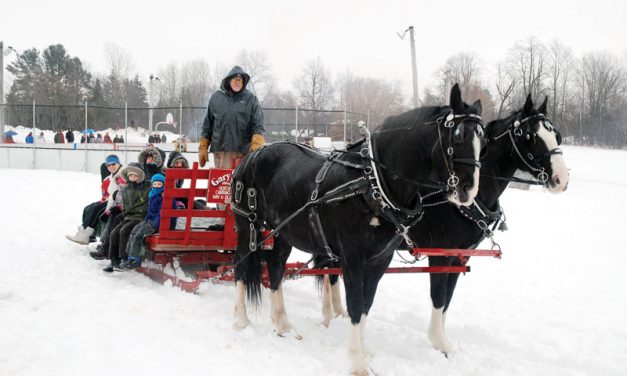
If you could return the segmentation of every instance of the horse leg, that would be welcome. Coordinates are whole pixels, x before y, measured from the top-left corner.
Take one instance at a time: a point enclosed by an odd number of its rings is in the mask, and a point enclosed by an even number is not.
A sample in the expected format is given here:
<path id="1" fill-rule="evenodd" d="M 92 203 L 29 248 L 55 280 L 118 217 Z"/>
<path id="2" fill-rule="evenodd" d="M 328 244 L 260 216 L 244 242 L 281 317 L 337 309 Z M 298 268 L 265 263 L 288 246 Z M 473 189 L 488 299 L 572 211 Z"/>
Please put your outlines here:
<path id="1" fill-rule="evenodd" d="M 345 258 L 343 267 L 348 313 L 351 320 L 351 325 L 349 337 L 348 353 L 350 364 L 350 371 L 352 375 L 364 376 L 368 374 L 368 362 L 364 354 L 362 337 L 363 331 L 362 327 L 365 320 L 362 321 L 364 309 L 363 282 L 364 268 L 363 261 L 357 257 L 352 263 L 350 259 Z"/>
<path id="2" fill-rule="evenodd" d="M 243 230 L 238 232 L 238 244 L 235 254 L 235 282 L 236 290 L 234 314 L 235 320 L 232 328 L 240 330 L 246 327 L 251 323 L 247 315 L 245 298 L 248 297 L 248 301 L 258 305 L 261 295 L 261 259 L 259 250 L 252 252 L 249 248 L 250 231 L 246 231 L 249 228 L 248 221 L 239 217 L 236 217 L 238 228 Z"/>
<path id="3" fill-rule="evenodd" d="M 328 328 L 330 324 L 332 317 L 332 297 L 331 284 L 330 280 L 329 275 L 325 274 L 323 277 L 322 286 L 322 313 L 323 319 L 321 323 L 324 327 Z"/>
<path id="4" fill-rule="evenodd" d="M 391 254 L 389 258 L 376 265 L 367 266 L 364 276 L 363 290 L 364 300 L 364 309 L 362 318 L 363 322 L 361 328 L 362 334 L 361 332 L 362 347 L 364 354 L 368 359 L 372 359 L 372 353 L 365 344 L 365 339 L 364 330 L 365 332 L 366 319 L 373 304 L 378 284 L 385 272 L 393 256 Z"/>
<path id="5" fill-rule="evenodd" d="M 293 330 L 297 339 L 302 339 L 288 319 L 285 308 L 282 287 L 282 280 L 284 275 L 286 262 L 291 252 L 291 245 L 287 243 L 279 236 L 275 239 L 274 250 L 266 253 L 266 258 L 270 282 L 271 292 L 271 319 L 276 331 L 277 335 L 283 337 L 289 332 Z"/>
<path id="6" fill-rule="evenodd" d="M 237 330 L 241 330 L 247 327 L 251 323 L 247 315 L 245 300 L 245 286 L 242 280 L 236 282 L 236 299 L 234 312 L 235 322 L 232 327 Z"/>
<path id="7" fill-rule="evenodd" d="M 430 273 L 430 279 L 431 299 L 433 304 L 431 318 L 428 330 L 428 338 L 434 348 L 446 354 L 453 352 L 454 348 L 450 341 L 446 338 L 444 330 L 444 322 L 445 318 L 444 313 L 446 303 L 449 274 L 443 273 Z M 451 258 L 441 257 L 429 257 L 429 264 L 432 266 L 442 266 L 451 264 Z"/>
<path id="8" fill-rule="evenodd" d="M 341 299 L 341 288 L 338 282 L 339 278 L 337 275 L 324 275 L 322 285 L 322 306 L 323 320 L 321 324 L 328 328 L 331 319 L 338 316 L 347 317 L 348 315 L 343 306 Z"/>
<path id="9" fill-rule="evenodd" d="M 334 317 L 339 317 L 337 316 L 346 317 L 349 316 L 343 306 L 341 296 L 341 287 L 339 283 L 339 276 L 335 275 L 329 276 L 331 291 L 331 302 L 333 307 Z"/>

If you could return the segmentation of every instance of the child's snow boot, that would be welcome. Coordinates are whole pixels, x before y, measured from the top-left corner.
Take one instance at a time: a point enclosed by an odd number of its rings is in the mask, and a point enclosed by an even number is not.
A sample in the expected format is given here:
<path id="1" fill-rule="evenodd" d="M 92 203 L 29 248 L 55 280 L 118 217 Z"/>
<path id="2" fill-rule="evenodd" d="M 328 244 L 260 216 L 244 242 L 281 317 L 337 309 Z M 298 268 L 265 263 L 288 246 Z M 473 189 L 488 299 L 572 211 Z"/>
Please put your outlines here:
<path id="1" fill-rule="evenodd" d="M 137 257 L 131 256 L 128 259 L 122 266 L 124 269 L 128 269 L 130 270 L 135 269 L 141 266 L 142 262 L 141 257 Z"/>
<path id="2" fill-rule="evenodd" d="M 94 232 L 94 229 L 90 227 L 84 228 L 80 225 L 79 229 L 76 234 L 72 235 L 66 235 L 66 238 L 77 243 L 85 245 L 89 244 L 90 237 L 91 237 Z"/>

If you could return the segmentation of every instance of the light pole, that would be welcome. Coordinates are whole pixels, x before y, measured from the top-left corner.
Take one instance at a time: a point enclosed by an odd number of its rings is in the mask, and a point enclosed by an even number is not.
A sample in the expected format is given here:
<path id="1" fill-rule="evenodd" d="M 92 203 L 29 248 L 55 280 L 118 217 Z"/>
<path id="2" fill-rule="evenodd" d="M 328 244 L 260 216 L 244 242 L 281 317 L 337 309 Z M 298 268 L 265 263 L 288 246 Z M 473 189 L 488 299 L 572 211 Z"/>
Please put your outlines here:
<path id="1" fill-rule="evenodd" d="M 415 47 L 414 30 L 414 26 L 410 26 L 402 33 L 396 33 L 402 41 L 403 40 L 408 30 L 410 33 L 410 37 L 411 53 L 412 63 L 413 85 L 413 98 L 414 106 L 417 107 L 419 106 L 418 87 L 417 68 Z"/>
<path id="2" fill-rule="evenodd" d="M 149 110 L 149 132 L 152 132 L 153 118 L 152 100 L 153 86 L 153 80 L 160 81 L 160 79 L 152 74 L 150 74 L 149 79 L 150 79 L 149 84 L 148 98 Z"/>
<path id="3" fill-rule="evenodd" d="M 17 55 L 17 51 L 11 46 L 7 46 L 7 50 L 4 51 L 3 41 L 0 41 L 0 135 L 2 138 L 0 143 L 4 143 L 4 127 L 5 123 L 4 114 L 5 111 L 4 104 L 4 56 L 8 56 L 13 50 Z"/>

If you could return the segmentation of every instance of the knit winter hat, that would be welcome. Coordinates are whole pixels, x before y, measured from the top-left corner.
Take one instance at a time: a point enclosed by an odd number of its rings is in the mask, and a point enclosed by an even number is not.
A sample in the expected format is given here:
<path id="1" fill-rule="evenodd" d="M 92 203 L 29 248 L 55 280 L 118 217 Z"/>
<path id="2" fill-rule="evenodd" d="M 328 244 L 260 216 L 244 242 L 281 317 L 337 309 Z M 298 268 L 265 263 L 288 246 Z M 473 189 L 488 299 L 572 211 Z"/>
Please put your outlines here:
<path id="1" fill-rule="evenodd" d="M 118 164 L 121 164 L 119 159 L 117 155 L 113 154 L 106 156 L 105 163 L 108 164 L 114 163 Z"/>
<path id="2" fill-rule="evenodd" d="M 153 175 L 151 179 L 151 184 L 156 181 L 161 181 L 159 182 L 165 183 L 165 176 L 162 174 L 158 173 L 154 175 Z"/>
<path id="3" fill-rule="evenodd" d="M 137 174 L 140 178 L 138 181 L 139 182 L 143 181 L 145 178 L 145 173 L 143 169 L 142 165 L 136 162 L 132 162 L 128 164 L 130 165 L 125 166 L 120 173 L 123 178 L 128 182 L 129 181 L 128 176 L 131 173 Z"/>

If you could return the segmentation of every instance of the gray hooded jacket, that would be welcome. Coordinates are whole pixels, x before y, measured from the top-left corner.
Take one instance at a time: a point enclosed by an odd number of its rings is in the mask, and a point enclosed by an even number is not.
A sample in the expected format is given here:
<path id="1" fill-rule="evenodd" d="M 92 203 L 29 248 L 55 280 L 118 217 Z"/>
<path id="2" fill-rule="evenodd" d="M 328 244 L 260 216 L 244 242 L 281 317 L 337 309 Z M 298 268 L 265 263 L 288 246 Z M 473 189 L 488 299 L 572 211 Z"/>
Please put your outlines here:
<path id="1" fill-rule="evenodd" d="M 250 77 L 240 66 L 235 66 L 222 81 L 220 90 L 214 93 L 210 98 L 202 129 L 201 136 L 211 141 L 210 152 L 239 152 L 244 154 L 248 152 L 253 134 L 263 135 L 265 133 L 263 116 L 259 102 L 256 96 L 246 89 Z M 243 89 L 235 94 L 230 87 L 231 78 L 239 74 L 243 79 Z"/>

